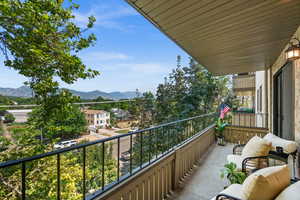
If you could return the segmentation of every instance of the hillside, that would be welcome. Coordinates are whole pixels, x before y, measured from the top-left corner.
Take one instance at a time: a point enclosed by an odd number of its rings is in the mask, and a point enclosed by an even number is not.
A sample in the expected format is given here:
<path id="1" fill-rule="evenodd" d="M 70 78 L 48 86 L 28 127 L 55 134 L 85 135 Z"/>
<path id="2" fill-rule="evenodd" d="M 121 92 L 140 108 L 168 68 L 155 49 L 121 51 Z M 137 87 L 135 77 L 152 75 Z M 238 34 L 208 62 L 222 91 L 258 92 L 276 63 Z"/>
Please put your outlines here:
<path id="1" fill-rule="evenodd" d="M 81 99 L 95 99 L 100 96 L 107 99 L 112 99 L 116 100 L 123 99 L 130 99 L 135 97 L 136 96 L 136 92 L 132 91 L 124 92 L 108 92 L 99 91 L 99 90 L 84 92 L 86 91 L 68 90 L 71 92 L 75 95 L 78 96 L 80 96 Z M 27 98 L 32 96 L 32 91 L 30 88 L 26 86 L 21 86 L 23 87 L 15 88 L 0 88 L 0 95 L 6 96 L 19 97 L 25 97 Z"/>

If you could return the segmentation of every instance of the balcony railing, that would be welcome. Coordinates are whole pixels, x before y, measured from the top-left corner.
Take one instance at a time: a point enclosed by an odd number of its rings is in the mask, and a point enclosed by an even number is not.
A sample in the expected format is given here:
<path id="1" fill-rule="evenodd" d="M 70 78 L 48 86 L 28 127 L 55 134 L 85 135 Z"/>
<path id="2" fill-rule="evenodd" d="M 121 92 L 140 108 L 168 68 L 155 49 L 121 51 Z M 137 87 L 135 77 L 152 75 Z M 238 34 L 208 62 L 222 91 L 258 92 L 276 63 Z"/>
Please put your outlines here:
<path id="1" fill-rule="evenodd" d="M 230 125 L 235 126 L 253 128 L 268 128 L 268 114 L 266 113 L 257 113 L 239 112 L 232 112 L 231 114 Z"/>
<path id="2" fill-rule="evenodd" d="M 9 180 L 11 176 L 15 177 L 17 172 L 19 179 L 18 183 L 15 187 L 19 188 L 19 193 L 15 195 L 16 199 L 43 199 L 52 192 L 52 199 L 72 199 L 76 195 L 77 199 L 127 199 L 138 200 L 140 196 L 144 195 L 145 199 L 163 199 L 178 183 L 187 171 L 191 169 L 193 164 L 200 156 L 214 141 L 213 127 L 216 117 L 216 113 L 212 113 L 168 123 L 118 136 L 78 145 L 71 147 L 42 154 L 27 158 L 0 163 L 1 177 L 2 180 Z M 129 184 L 132 179 L 139 174 L 144 174 L 147 179 L 150 175 L 145 174 L 144 170 L 151 168 L 155 175 L 156 179 L 147 180 L 147 183 L 144 182 L 139 185 L 135 182 L 133 186 Z M 69 188 L 71 197 L 65 190 L 65 175 L 77 177 L 81 175 L 79 183 Z M 110 155 L 115 158 L 115 164 L 116 176 L 112 178 L 108 173 L 107 162 L 106 155 Z M 45 180 L 37 180 L 39 176 L 46 173 L 56 174 L 55 188 Z M 132 189 L 120 190 L 111 197 L 102 197 L 117 187 L 124 187 L 124 182 Z M 30 184 L 33 178 L 43 186 L 43 192 L 37 188 L 33 188 Z M 87 173 L 91 166 L 96 166 L 98 171 L 92 175 Z M 75 164 L 68 162 L 66 167 L 66 158 L 74 158 L 79 158 Z M 12 189 L 0 184 L 1 190 L 8 191 Z M 40 162 L 47 162 L 47 167 L 40 169 Z M 160 176 L 156 170 L 159 162 L 164 165 L 159 168 Z M 76 167 L 82 173 L 76 174 Z M 208 130 L 212 130 L 209 135 L 205 134 Z M 157 185 L 153 185 L 153 181 L 157 181 Z M 94 159 L 87 160 L 90 156 Z M 151 192 L 155 191 L 152 195 Z"/>

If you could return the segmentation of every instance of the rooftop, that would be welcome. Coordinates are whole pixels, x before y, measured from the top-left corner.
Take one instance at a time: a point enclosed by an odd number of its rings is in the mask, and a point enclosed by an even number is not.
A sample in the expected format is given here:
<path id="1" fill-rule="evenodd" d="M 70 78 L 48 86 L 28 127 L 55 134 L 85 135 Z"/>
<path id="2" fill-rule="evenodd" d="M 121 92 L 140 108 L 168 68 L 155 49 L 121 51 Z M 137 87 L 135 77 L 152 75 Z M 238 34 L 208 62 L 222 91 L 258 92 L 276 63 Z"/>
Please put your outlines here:
<path id="1" fill-rule="evenodd" d="M 89 114 L 99 114 L 108 113 L 106 111 L 102 110 L 95 110 L 87 109 L 83 111 L 84 113 Z"/>

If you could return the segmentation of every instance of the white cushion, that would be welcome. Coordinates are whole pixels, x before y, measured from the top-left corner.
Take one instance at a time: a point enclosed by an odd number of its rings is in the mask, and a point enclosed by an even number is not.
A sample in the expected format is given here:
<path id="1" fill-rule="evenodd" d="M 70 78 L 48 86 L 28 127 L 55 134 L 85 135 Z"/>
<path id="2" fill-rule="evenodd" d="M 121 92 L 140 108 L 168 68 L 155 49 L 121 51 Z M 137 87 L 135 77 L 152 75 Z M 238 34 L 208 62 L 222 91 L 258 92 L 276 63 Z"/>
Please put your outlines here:
<path id="1" fill-rule="evenodd" d="M 271 133 L 268 133 L 268 134 L 264 136 L 264 139 L 272 143 L 272 150 L 276 151 L 276 148 L 277 146 L 282 147 L 284 152 L 287 153 L 292 153 L 296 151 L 298 147 L 298 144 L 294 141 L 283 139 Z"/>
<path id="2" fill-rule="evenodd" d="M 254 136 L 249 140 L 245 146 L 242 151 L 242 156 L 245 157 L 265 156 L 268 155 L 270 150 L 271 150 L 272 146 L 271 142 L 268 141 L 257 136 Z"/>
<path id="3" fill-rule="evenodd" d="M 297 182 L 291 185 L 285 189 L 277 196 L 275 200 L 299 200 L 300 198 L 300 181 Z"/>
<path id="4" fill-rule="evenodd" d="M 229 195 L 233 197 L 235 197 L 241 199 L 245 199 L 245 198 L 242 192 L 242 185 L 238 184 L 233 184 L 231 185 L 227 188 L 221 192 L 220 193 L 220 194 L 224 194 Z M 216 197 L 215 197 L 210 200 L 216 200 Z"/>
<path id="5" fill-rule="evenodd" d="M 230 163 L 235 163 L 237 167 L 238 170 L 242 170 L 242 162 L 244 158 L 240 155 L 227 155 L 227 162 Z"/>
<path id="6" fill-rule="evenodd" d="M 242 188 L 242 192 L 245 196 L 247 200 L 272 200 L 289 185 L 290 181 L 290 173 L 289 169 L 286 164 L 283 166 L 279 166 L 264 168 L 259 170 L 247 177 L 243 184 Z"/>

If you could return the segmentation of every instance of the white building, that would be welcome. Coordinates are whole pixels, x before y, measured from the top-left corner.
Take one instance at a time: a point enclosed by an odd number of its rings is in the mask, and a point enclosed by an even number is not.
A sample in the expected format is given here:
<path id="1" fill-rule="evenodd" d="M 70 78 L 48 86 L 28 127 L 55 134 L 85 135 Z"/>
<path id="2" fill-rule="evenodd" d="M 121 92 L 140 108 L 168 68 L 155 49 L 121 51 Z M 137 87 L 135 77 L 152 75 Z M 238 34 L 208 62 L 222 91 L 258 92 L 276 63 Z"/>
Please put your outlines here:
<path id="1" fill-rule="evenodd" d="M 102 128 L 106 127 L 110 125 L 110 113 L 102 110 L 92 110 L 88 109 L 83 111 L 85 114 L 85 116 L 89 126 L 97 127 L 98 128 Z"/>
<path id="2" fill-rule="evenodd" d="M 257 71 L 256 74 L 255 92 L 256 100 L 255 108 L 256 118 L 256 125 L 259 127 L 265 127 L 265 126 L 267 123 L 268 116 L 267 113 L 267 94 L 266 75 L 267 75 L 265 71 Z"/>
<path id="3" fill-rule="evenodd" d="M 12 114 L 15 118 L 15 122 L 22 123 L 28 122 L 27 121 L 29 116 L 27 115 L 31 112 L 33 111 L 30 109 L 24 109 L 22 110 L 7 110 L 7 112 Z"/>

